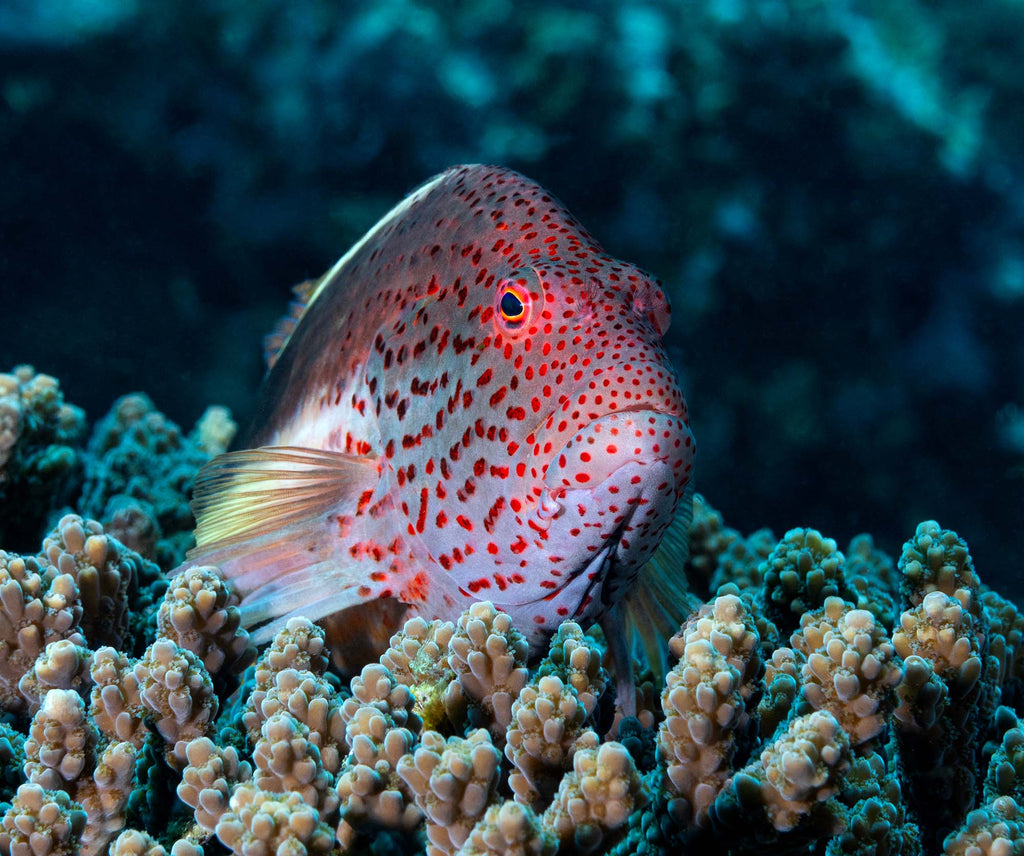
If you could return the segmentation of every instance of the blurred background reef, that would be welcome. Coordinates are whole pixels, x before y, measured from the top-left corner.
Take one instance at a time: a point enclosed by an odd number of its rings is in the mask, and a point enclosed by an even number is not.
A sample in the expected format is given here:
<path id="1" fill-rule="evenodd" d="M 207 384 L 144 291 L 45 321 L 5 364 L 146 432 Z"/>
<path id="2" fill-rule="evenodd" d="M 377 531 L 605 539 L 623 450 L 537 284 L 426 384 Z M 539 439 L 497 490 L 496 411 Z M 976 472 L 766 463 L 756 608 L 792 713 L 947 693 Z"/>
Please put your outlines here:
<path id="1" fill-rule="evenodd" d="M 260 340 L 286 308 L 289 285 L 319 274 L 409 189 L 454 162 L 492 162 L 519 169 L 558 195 L 612 254 L 647 268 L 663 280 L 674 304 L 669 344 L 681 374 L 698 443 L 698 488 L 739 528 L 814 526 L 842 541 L 867 530 L 892 554 L 921 519 L 937 518 L 966 537 L 985 580 L 1020 602 L 1019 562 L 1024 510 L 1024 5 L 1011 1 L 781 0 L 472 2 L 207 0 L 201 3 L 149 3 L 138 0 L 4 0 L 0 10 L 0 372 L 24 362 L 58 378 L 65 395 L 96 421 L 123 392 L 144 391 L 171 420 L 192 426 L 210 403 L 226 404 L 244 426 L 262 374 Z"/>

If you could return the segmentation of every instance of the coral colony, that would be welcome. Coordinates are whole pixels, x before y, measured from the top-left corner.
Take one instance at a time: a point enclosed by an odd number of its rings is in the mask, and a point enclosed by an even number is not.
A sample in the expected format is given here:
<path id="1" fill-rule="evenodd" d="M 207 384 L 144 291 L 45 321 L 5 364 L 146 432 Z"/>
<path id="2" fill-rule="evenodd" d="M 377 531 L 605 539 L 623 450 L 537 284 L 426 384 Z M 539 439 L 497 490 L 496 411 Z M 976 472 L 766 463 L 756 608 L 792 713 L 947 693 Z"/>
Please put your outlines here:
<path id="1" fill-rule="evenodd" d="M 964 540 L 931 520 L 919 524 L 895 563 L 862 534 L 844 552 L 814 529 L 793 529 L 778 540 L 765 530 L 743 537 L 697 496 L 685 574 L 692 593 L 708 598 L 668 640 L 668 669 L 638 663 L 635 718 L 618 714 L 602 634 L 567 620 L 558 628 L 542 661 L 530 664 L 526 640 L 508 617 L 486 601 L 473 604 L 454 622 L 411 618 L 378 658 L 342 681 L 320 627 L 293 617 L 258 656 L 239 620 L 238 598 L 214 567 L 193 567 L 169 579 L 162 573 L 180 560 L 186 494 L 198 465 L 228 445 L 234 428 L 225 412 L 213 409 L 187 437 L 139 395 L 120 399 L 83 447 L 84 419 L 51 378 L 23 366 L 0 378 L 0 492 L 5 501 L 4 539 L 16 542 L 77 494 L 79 514 L 67 509 L 37 549 L 0 551 L 0 854 L 233 854 L 380 853 L 395 847 L 432 856 L 493 854 L 880 853 L 1010 854 L 1024 849 L 1024 730 L 1020 723 L 1023 620 L 1014 605 L 981 583 Z"/>

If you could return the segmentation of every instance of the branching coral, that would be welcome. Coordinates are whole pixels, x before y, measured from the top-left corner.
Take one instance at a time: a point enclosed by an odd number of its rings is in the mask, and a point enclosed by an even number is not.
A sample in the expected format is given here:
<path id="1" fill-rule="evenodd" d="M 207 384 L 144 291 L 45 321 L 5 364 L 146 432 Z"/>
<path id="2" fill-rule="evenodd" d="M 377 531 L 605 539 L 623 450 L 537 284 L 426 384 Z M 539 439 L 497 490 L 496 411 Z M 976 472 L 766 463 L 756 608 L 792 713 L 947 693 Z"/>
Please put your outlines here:
<path id="1" fill-rule="evenodd" d="M 153 725 L 165 742 L 168 763 L 180 764 L 174 753 L 175 744 L 182 740 L 187 741 L 210 734 L 219 705 L 219 701 L 213 690 L 212 680 L 197 655 L 179 647 L 169 639 L 158 639 L 134 666 L 135 677 L 138 682 L 140 702 L 153 717 Z"/>
<path id="2" fill-rule="evenodd" d="M 936 521 L 930 520 L 918 525 L 914 536 L 904 544 L 898 567 L 901 573 L 901 593 L 903 601 L 911 607 L 918 606 L 930 592 L 940 592 L 955 598 L 976 617 L 980 615 L 979 591 L 980 582 L 966 544 L 954 531 L 942 529 Z"/>
<path id="3" fill-rule="evenodd" d="M 982 702 L 991 690 L 983 675 L 980 643 L 973 629 L 978 623 L 963 604 L 972 602 L 967 586 L 955 588 L 964 600 L 936 589 L 926 594 L 915 608 L 905 611 L 892 638 L 894 649 L 905 661 L 903 681 L 897 687 L 898 706 L 895 712 L 896 733 L 908 783 L 907 798 L 918 813 L 926 841 L 937 844 L 944 830 L 963 821 L 975 795 L 979 759 L 978 734 L 984 720 Z M 941 558 L 946 549 L 935 547 L 929 555 Z M 954 575 L 943 572 L 942 579 L 952 580 Z"/>
<path id="4" fill-rule="evenodd" d="M 160 635 L 173 640 L 180 646 L 197 655 L 212 676 L 218 675 L 222 669 L 239 671 L 251 662 L 256 653 L 249 644 L 248 633 L 240 627 L 239 598 L 228 586 L 216 568 L 206 567 L 191 567 L 171 579 L 157 615 L 157 626 Z"/>
<path id="5" fill-rule="evenodd" d="M 28 703 L 18 690 L 18 682 L 33 666 L 48 643 L 67 639 L 76 645 L 85 645 L 85 638 L 79 627 L 82 611 L 73 577 L 59 571 L 47 562 L 31 557 L 16 556 L 0 551 L 0 704 L 6 710 L 17 712 L 27 709 Z"/>
<path id="6" fill-rule="evenodd" d="M 658 733 L 659 753 L 665 764 L 668 791 L 676 798 L 669 805 L 678 822 L 703 824 L 708 808 L 731 774 L 731 762 L 735 747 L 735 731 L 746 715 L 740 672 L 710 640 L 695 632 L 682 650 L 680 661 L 668 674 L 661 702 L 665 716 Z M 733 639 L 727 634 L 721 634 L 722 646 L 731 651 Z"/>
<path id="7" fill-rule="evenodd" d="M 858 609 L 836 597 L 829 597 L 820 609 L 805 613 L 801 619 L 801 630 L 792 637 L 792 645 L 808 658 L 802 668 L 803 697 L 812 709 L 832 712 L 850 737 L 853 746 L 857 746 L 880 734 L 884 728 L 892 705 L 892 689 L 902 676 L 902 670 L 884 628 L 879 625 L 870 611 Z"/>
<path id="8" fill-rule="evenodd" d="M 573 754 L 573 769 L 563 777 L 552 802 L 542 817 L 542 825 L 562 841 L 571 841 L 579 853 L 593 853 L 606 842 L 608 835 L 620 829 L 635 809 L 642 808 L 649 799 L 629 752 L 619 743 L 607 742 L 596 748 L 580 748 Z"/>
<path id="9" fill-rule="evenodd" d="M 250 782 L 237 785 L 231 796 L 229 811 L 222 815 L 216 826 L 216 834 L 219 840 L 237 856 L 252 856 L 256 854 L 283 856 L 303 856 L 330 851 L 334 845 L 334 835 L 329 825 L 321 821 L 315 807 L 305 804 L 300 794 L 295 792 L 280 793 L 263 791 Z"/>
<path id="10" fill-rule="evenodd" d="M 152 558 L 165 568 L 173 567 L 183 561 L 194 523 L 187 501 L 196 472 L 209 459 L 223 450 L 233 433 L 233 426 L 223 410 L 203 418 L 191 435 L 184 436 L 179 427 L 164 416 L 144 394 L 123 396 L 96 426 L 88 445 L 89 456 L 87 474 L 79 509 L 81 514 L 111 522 L 122 508 L 131 507 L 145 514 L 156 528 Z"/>
<path id="11" fill-rule="evenodd" d="M 477 729 L 466 738 L 451 737 L 447 740 L 437 732 L 427 731 L 421 735 L 419 744 L 414 753 L 403 757 L 398 764 L 398 773 L 414 793 L 416 802 L 425 815 L 428 843 L 427 856 L 450 856 L 467 841 L 471 832 L 493 798 L 497 786 L 501 754 L 491 741 L 487 729 Z"/>
<path id="12" fill-rule="evenodd" d="M 479 725 L 488 725 L 493 736 L 499 736 L 511 721 L 513 703 L 527 682 L 528 672 L 525 666 L 528 644 L 525 638 L 513 625 L 507 614 L 499 612 L 489 601 L 475 603 L 460 617 L 456 631 L 449 641 L 449 663 L 458 680 L 451 683 L 445 701 L 447 707 L 458 709 L 465 699 L 479 716 Z"/>
<path id="13" fill-rule="evenodd" d="M 280 712 L 272 715 L 262 725 L 261 736 L 253 752 L 254 768 L 252 782 L 263 791 L 280 793 L 290 791 L 299 793 L 305 803 L 314 807 L 322 817 L 331 817 L 338 805 L 338 796 L 333 787 L 333 774 L 324 769 L 316 742 L 310 740 L 310 729 L 288 712 Z"/>
<path id="14" fill-rule="evenodd" d="M 563 775 L 571 766 L 573 754 L 580 749 L 596 747 L 599 738 L 593 731 L 584 728 L 586 713 L 573 688 L 554 675 L 546 675 L 524 687 L 512 707 L 510 724 L 506 732 L 505 754 L 515 767 L 509 777 L 509 784 L 517 800 L 534 807 L 551 799 Z"/>
<path id="15" fill-rule="evenodd" d="M 1024 812 L 1010 796 L 1003 796 L 985 806 L 969 813 L 963 827 L 945 839 L 943 852 L 949 856 L 1018 856 L 1024 852 Z"/>
<path id="16" fill-rule="evenodd" d="M 4 814 L 0 828 L 0 852 L 14 856 L 77 856 L 86 824 L 86 813 L 62 790 L 47 790 L 36 784 L 25 784 L 19 788 L 11 808 Z"/>
<path id="17" fill-rule="evenodd" d="M 783 633 L 789 633 L 796 629 L 801 615 L 806 611 L 820 607 L 828 596 L 837 596 L 850 599 L 845 577 L 845 559 L 834 540 L 824 537 L 816 529 L 796 528 L 787 532 L 760 568 L 763 586 L 759 600 L 768 618 L 775 622 Z"/>
<path id="18" fill-rule="evenodd" d="M 351 844 L 355 838 L 357 825 L 369 822 L 392 828 L 410 830 L 420 821 L 421 813 L 414 803 L 413 793 L 396 772 L 400 759 L 411 752 L 415 744 L 414 729 L 418 730 L 419 722 L 412 712 L 413 700 L 407 687 L 396 682 L 385 667 L 370 663 L 351 682 L 353 695 L 343 704 L 342 715 L 345 726 L 345 742 L 349 749 L 337 779 L 337 793 L 340 800 L 340 821 L 335 833 L 343 847 Z"/>
<path id="19" fill-rule="evenodd" d="M 792 830 L 839 790 L 843 775 L 850 764 L 850 746 L 848 737 L 830 713 L 819 711 L 791 720 L 786 732 L 764 749 L 757 760 L 736 774 L 711 808 L 710 815 L 716 831 L 728 838 L 752 841 L 771 841 L 779 834 Z M 834 833 L 842 827 L 834 812 L 818 813 L 824 827 Z M 758 828 L 759 814 L 761 824 L 766 820 L 775 834 L 766 833 L 767 827 Z M 739 828 L 745 813 L 749 820 L 750 826 Z"/>
<path id="20" fill-rule="evenodd" d="M 252 767 L 248 762 L 240 759 L 237 751 L 232 746 L 221 750 L 209 738 L 201 737 L 182 744 L 185 758 L 181 781 L 177 787 L 177 794 L 182 801 L 193 809 L 196 823 L 207 832 L 214 832 L 218 821 L 229 809 L 230 793 L 232 786 L 251 778 Z"/>
<path id="21" fill-rule="evenodd" d="M 787 717 L 800 690 L 803 668 L 806 659 L 802 653 L 791 648 L 781 647 L 776 649 L 766 664 L 764 679 L 766 690 L 758 704 L 757 711 L 759 718 L 759 734 L 762 739 L 769 739 L 775 732 L 777 728 Z"/>
<path id="22" fill-rule="evenodd" d="M 128 742 L 101 743 L 99 733 L 88 718 L 81 697 L 73 690 L 51 690 L 46 694 L 41 707 L 33 719 L 25 748 L 25 772 L 29 782 L 46 789 L 63 791 L 86 810 L 87 821 L 81 835 L 81 853 L 86 856 L 102 853 L 109 841 L 124 825 L 124 814 L 135 773 L 136 748 Z"/>
<path id="23" fill-rule="evenodd" d="M 650 703 L 639 721 L 615 716 L 601 633 L 567 621 L 555 631 L 545 660 L 530 666 L 524 639 L 507 616 L 489 603 L 474 604 L 456 623 L 411 618 L 380 657 L 342 688 L 323 629 L 302 618 L 289 621 L 247 674 L 236 697 L 226 699 L 251 653 L 233 595 L 213 567 L 192 567 L 161 586 L 152 583 L 153 567 L 93 521 L 72 515 L 61 520 L 36 556 L 0 555 L 0 699 L 13 724 L 0 723 L 0 798 L 15 801 L 0 820 L 0 854 L 148 856 L 198 856 L 212 844 L 243 856 L 378 852 L 406 847 L 435 856 L 659 855 L 716 849 L 738 856 L 762 850 L 795 852 L 812 847 L 829 856 L 934 852 L 955 822 L 964 826 L 945 839 L 949 853 L 1017 853 L 1024 738 L 1017 718 L 1005 707 L 992 716 L 999 692 L 1016 705 L 1024 672 L 1024 621 L 1012 603 L 981 587 L 959 537 L 925 523 L 903 551 L 905 613 L 889 619 L 896 592 L 892 564 L 865 536 L 851 542 L 848 560 L 814 530 L 793 530 L 772 550 L 763 532 L 744 540 L 705 505 L 692 571 L 720 582 L 719 594 L 691 615 L 667 645 L 678 661 L 659 692 L 640 665 Z M 139 399 L 126 399 L 103 430 L 123 474 L 155 449 L 174 454 L 181 439 Z M 127 533 L 141 543 L 157 533 L 139 500 L 125 493 L 116 503 Z M 992 756 L 981 811 L 982 744 Z M 220 446 L 224 433 L 211 429 L 204 452 Z"/>
<path id="24" fill-rule="evenodd" d="M 593 638 L 586 635 L 578 623 L 566 621 L 561 624 L 549 643 L 549 653 L 538 669 L 538 676 L 550 674 L 556 675 L 575 690 L 587 716 L 592 714 L 608 682 L 608 677 L 601 663 L 605 654 L 604 647 Z"/>
<path id="25" fill-rule="evenodd" d="M 294 669 L 285 669 L 273 674 L 273 684 L 260 693 L 258 703 L 253 703 L 250 695 L 250 704 L 241 717 L 251 743 L 258 744 L 266 721 L 275 715 L 286 713 L 307 727 L 320 755 L 323 766 L 332 774 L 337 774 L 346 750 L 344 746 L 345 720 L 342 711 L 342 701 L 329 682 L 311 672 Z"/>
<path id="26" fill-rule="evenodd" d="M 126 644 L 129 628 L 129 593 L 138 590 L 140 578 L 144 571 L 142 558 L 106 534 L 98 522 L 75 515 L 65 515 L 43 541 L 42 556 L 61 573 L 69 574 L 77 585 L 83 612 L 81 623 L 83 633 L 93 646 L 108 644 L 118 648 Z"/>
<path id="27" fill-rule="evenodd" d="M 466 699 L 462 694 L 445 692 L 456 675 L 449 663 L 449 645 L 455 630 L 454 623 L 435 620 L 429 622 L 420 617 L 413 617 L 391 638 L 389 647 L 380 658 L 380 663 L 390 670 L 395 679 L 409 687 L 416 701 L 415 711 L 426 729 L 439 728 L 447 717 L 449 723 L 460 722 L 466 713 Z"/>
<path id="28" fill-rule="evenodd" d="M 89 670 L 92 653 L 88 648 L 75 644 L 70 640 L 58 640 L 48 644 L 32 668 L 19 680 L 19 690 L 28 702 L 28 710 L 31 715 L 37 711 L 47 691 L 51 689 L 74 689 L 80 692 L 84 686 L 90 679 Z"/>
<path id="29" fill-rule="evenodd" d="M 557 849 L 557 839 L 549 832 L 542 828 L 538 818 L 529 807 L 513 801 L 508 801 L 499 805 L 492 805 L 473 829 L 468 840 L 457 852 L 457 856 L 554 856 Z"/>
<path id="30" fill-rule="evenodd" d="M 37 374 L 31 366 L 21 365 L 8 374 L 0 374 L 0 519 L 0 539 L 6 545 L 17 545 L 21 550 L 35 539 L 48 514 L 65 504 L 81 481 L 84 465 L 79 445 L 86 428 L 83 410 L 73 405 L 65 404 L 57 379 L 44 374 Z"/>

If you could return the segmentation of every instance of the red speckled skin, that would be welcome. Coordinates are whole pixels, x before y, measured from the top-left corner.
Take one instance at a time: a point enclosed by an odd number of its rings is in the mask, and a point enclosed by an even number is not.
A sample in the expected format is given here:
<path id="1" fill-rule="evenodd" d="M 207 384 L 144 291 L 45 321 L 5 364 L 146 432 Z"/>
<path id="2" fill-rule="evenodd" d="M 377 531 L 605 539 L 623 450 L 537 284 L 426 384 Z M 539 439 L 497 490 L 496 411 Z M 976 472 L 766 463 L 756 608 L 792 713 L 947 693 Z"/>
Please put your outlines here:
<path id="1" fill-rule="evenodd" d="M 691 473 L 694 449 L 685 404 L 661 339 L 670 321 L 667 300 L 656 282 L 636 267 L 609 257 L 563 206 L 535 183 L 505 168 L 466 166 L 451 169 L 417 191 L 403 213 L 380 226 L 324 281 L 267 378 L 250 445 L 304 445 L 378 460 L 380 479 L 375 489 L 327 526 L 338 535 L 337 560 L 367 563 L 358 598 L 397 597 L 423 612 L 453 618 L 474 599 L 489 599 L 508 612 L 536 647 L 563 619 L 593 620 L 628 591 L 671 521 Z M 508 323 L 499 308 L 503 293 L 510 288 L 524 305 L 524 320 Z"/>

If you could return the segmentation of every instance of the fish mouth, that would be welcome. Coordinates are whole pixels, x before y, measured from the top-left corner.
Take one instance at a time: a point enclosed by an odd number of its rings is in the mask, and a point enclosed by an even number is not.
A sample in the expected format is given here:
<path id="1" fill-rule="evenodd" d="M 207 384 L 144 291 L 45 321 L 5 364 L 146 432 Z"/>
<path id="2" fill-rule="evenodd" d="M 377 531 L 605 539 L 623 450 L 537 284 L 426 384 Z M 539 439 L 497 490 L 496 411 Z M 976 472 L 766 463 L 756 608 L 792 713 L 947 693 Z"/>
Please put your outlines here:
<path id="1" fill-rule="evenodd" d="M 694 446 L 690 430 L 683 417 L 648 407 L 640 406 L 614 411 L 588 423 L 573 434 L 551 461 L 545 474 L 544 483 L 547 490 L 541 504 L 541 514 L 545 513 L 545 507 L 569 491 L 591 489 L 608 481 L 621 469 L 631 463 L 645 464 L 662 463 L 667 464 L 677 486 L 684 487 L 692 468 Z"/>

